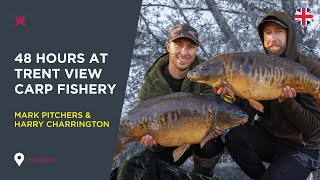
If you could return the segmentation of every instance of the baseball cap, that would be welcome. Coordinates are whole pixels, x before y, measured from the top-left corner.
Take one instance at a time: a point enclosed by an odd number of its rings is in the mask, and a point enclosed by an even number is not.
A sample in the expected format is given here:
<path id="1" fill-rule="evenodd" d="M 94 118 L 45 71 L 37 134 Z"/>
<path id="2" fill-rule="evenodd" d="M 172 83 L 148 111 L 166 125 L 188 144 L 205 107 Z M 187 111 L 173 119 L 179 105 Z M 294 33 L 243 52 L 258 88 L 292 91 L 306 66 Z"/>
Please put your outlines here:
<path id="1" fill-rule="evenodd" d="M 258 30 L 261 32 L 262 32 L 265 25 L 266 24 L 269 22 L 273 22 L 278 24 L 282 27 L 286 29 L 288 29 L 288 26 L 280 20 L 273 16 L 270 16 L 268 17 L 263 20 L 262 20 L 258 26 Z"/>
<path id="2" fill-rule="evenodd" d="M 173 26 L 170 31 L 169 36 L 168 42 L 173 41 L 179 38 L 185 37 L 190 39 L 194 41 L 197 45 L 199 45 L 198 34 L 197 30 L 195 29 L 191 26 L 188 24 L 184 23 L 182 24 L 178 24 Z"/>

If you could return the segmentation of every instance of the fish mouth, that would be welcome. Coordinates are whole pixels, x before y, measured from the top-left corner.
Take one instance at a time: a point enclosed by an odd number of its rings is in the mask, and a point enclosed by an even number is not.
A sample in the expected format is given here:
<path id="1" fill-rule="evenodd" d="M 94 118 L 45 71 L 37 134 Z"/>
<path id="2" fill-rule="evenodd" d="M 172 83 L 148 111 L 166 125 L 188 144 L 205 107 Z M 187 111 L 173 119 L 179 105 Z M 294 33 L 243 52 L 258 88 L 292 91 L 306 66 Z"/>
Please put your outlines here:
<path id="1" fill-rule="evenodd" d="M 248 120 L 249 116 L 247 114 L 243 114 L 240 120 L 242 122 L 240 124 L 242 125 L 246 123 Z"/>
<path id="2" fill-rule="evenodd" d="M 243 119 L 241 123 L 241 125 L 243 125 L 249 120 L 247 119 Z"/>
<path id="3" fill-rule="evenodd" d="M 247 113 L 245 113 L 243 119 L 242 120 L 246 122 L 247 122 L 249 117 Z"/>
<path id="4" fill-rule="evenodd" d="M 192 71 L 189 71 L 187 74 L 187 78 L 191 79 L 190 80 L 190 81 L 202 83 L 206 83 L 207 81 L 206 82 L 205 77 L 201 76 L 197 71 L 190 70 Z"/>
<path id="5" fill-rule="evenodd" d="M 187 79 L 188 77 L 191 81 L 195 81 L 199 79 L 199 78 L 194 71 L 189 71 L 187 74 Z"/>

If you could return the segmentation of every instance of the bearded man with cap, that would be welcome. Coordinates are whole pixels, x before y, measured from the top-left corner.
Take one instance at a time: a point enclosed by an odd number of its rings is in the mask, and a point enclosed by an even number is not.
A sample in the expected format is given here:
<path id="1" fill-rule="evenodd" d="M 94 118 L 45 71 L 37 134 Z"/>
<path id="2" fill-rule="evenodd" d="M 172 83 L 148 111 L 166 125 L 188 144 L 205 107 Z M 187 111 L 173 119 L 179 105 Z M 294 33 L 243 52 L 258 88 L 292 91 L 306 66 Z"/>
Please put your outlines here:
<path id="1" fill-rule="evenodd" d="M 245 107 L 251 109 L 247 112 L 252 121 L 256 113 L 259 118 L 251 126 L 237 127 L 230 130 L 226 136 L 226 147 L 231 156 L 240 167 L 251 179 L 258 179 L 305 180 L 312 171 L 317 170 L 320 146 L 320 112 L 315 100 L 311 95 L 302 93 L 297 93 L 294 88 L 287 86 L 283 88 L 283 93 L 277 100 L 265 101 L 261 101 L 265 108 L 264 113 L 257 112 L 250 107 Z M 259 24 L 258 29 L 259 35 L 266 53 L 275 55 L 286 58 L 289 61 L 294 61 L 303 65 L 312 73 L 318 77 L 320 74 L 320 63 L 298 53 L 296 33 L 290 18 L 285 12 L 270 11 L 262 20 Z M 216 93 L 225 95 L 225 91 L 221 86 Z M 270 163 L 267 170 L 262 161 Z"/>
<path id="2" fill-rule="evenodd" d="M 207 142 L 201 150 L 199 144 L 191 146 L 178 161 L 173 162 L 172 151 L 178 147 L 161 147 L 150 135 L 143 136 L 140 142 L 148 147 L 140 156 L 137 156 L 125 162 L 123 166 L 119 168 L 118 179 L 193 179 L 210 179 L 213 175 L 213 170 L 224 150 L 224 146 L 219 136 L 222 132 L 216 132 L 215 138 Z M 212 87 L 204 84 L 194 83 L 189 80 L 186 76 L 188 71 L 204 61 L 200 57 L 196 55 L 199 43 L 197 30 L 185 23 L 176 25 L 171 28 L 166 46 L 167 52 L 160 56 L 147 71 L 145 75 L 144 81 L 139 94 L 139 101 L 140 103 L 148 99 L 176 92 L 183 92 L 202 93 L 213 94 Z M 192 154 L 194 158 L 194 168 L 193 172 L 187 172 L 177 167 L 183 164 Z"/>

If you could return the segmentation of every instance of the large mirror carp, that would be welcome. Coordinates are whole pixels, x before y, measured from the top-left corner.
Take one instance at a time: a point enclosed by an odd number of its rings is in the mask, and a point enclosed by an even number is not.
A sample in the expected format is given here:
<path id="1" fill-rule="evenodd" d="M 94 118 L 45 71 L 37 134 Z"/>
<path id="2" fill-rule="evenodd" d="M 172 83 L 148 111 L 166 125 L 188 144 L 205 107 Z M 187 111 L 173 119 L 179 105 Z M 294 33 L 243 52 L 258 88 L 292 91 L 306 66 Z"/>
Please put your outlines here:
<path id="1" fill-rule="evenodd" d="M 319 87 L 320 85 L 320 79 L 313 75 L 302 65 L 293 61 L 273 55 L 249 52 L 235 52 L 229 53 L 221 54 L 199 65 L 188 72 L 187 76 L 191 81 L 208 84 L 214 87 L 224 86 L 232 97 L 237 96 L 248 100 L 253 107 L 263 113 L 263 105 L 257 101 L 261 100 L 271 100 L 279 98 L 282 93 L 282 89 L 287 86 L 294 88 L 299 93 L 308 93 L 315 97 L 316 101 L 320 99 Z"/>
<path id="2" fill-rule="evenodd" d="M 177 161 L 192 144 L 199 144 L 202 148 L 207 141 L 211 139 L 216 129 L 223 130 L 243 124 L 247 121 L 248 115 L 238 107 L 223 100 L 218 95 L 202 95 L 190 93 L 179 92 L 147 100 L 140 104 L 131 111 L 120 124 L 119 131 L 119 137 L 114 159 L 118 156 L 124 144 L 128 142 L 139 142 L 143 135 L 151 135 L 159 145 L 166 147 L 178 147 L 173 153 L 174 161 Z"/>

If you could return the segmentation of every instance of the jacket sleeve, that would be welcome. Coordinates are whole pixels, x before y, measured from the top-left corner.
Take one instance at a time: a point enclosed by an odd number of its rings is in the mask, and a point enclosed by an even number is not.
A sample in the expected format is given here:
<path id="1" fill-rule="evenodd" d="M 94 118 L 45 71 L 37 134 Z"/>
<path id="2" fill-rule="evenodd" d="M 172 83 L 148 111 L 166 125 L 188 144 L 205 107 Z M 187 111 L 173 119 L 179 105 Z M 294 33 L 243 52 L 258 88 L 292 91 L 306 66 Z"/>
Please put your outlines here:
<path id="1" fill-rule="evenodd" d="M 146 100 L 149 99 L 149 92 L 148 94 L 149 90 L 149 87 L 147 83 L 144 83 L 141 87 L 140 91 L 139 92 L 138 98 L 138 102 L 141 103 Z"/>
<path id="2" fill-rule="evenodd" d="M 301 94 L 303 93 L 297 95 L 300 97 L 298 98 L 300 103 L 296 102 L 298 101 L 294 99 L 288 99 L 282 103 L 284 108 L 283 109 L 284 112 L 286 117 L 295 125 L 295 127 L 301 131 L 304 137 L 309 138 L 313 136 L 315 134 L 319 132 L 320 126 L 320 112 L 318 108 L 315 100 L 311 95 L 307 94 Z"/>

